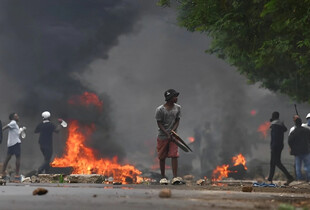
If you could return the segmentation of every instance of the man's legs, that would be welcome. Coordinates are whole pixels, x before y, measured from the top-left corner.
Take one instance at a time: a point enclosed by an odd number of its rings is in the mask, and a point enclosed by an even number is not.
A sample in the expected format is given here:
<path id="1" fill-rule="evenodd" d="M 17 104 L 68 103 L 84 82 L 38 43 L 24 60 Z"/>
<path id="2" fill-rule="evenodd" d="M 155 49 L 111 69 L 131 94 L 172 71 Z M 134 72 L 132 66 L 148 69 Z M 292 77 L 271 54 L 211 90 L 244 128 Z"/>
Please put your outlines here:
<path id="1" fill-rule="evenodd" d="M 19 154 L 17 157 L 16 155 L 16 172 L 15 176 L 19 176 L 20 167 L 21 157 Z"/>
<path id="2" fill-rule="evenodd" d="M 163 178 L 167 177 L 165 175 L 165 159 L 160 159 L 160 169 L 162 178 Z"/>
<path id="3" fill-rule="evenodd" d="M 171 159 L 172 167 L 173 177 L 177 177 L 178 162 L 178 158 L 174 158 L 176 157 L 172 158 Z"/>
<path id="4" fill-rule="evenodd" d="M 2 170 L 2 176 L 5 176 L 6 175 L 6 171 L 5 173 L 9 160 L 11 159 L 12 155 L 8 153 L 5 160 Z"/>
<path id="5" fill-rule="evenodd" d="M 46 172 L 44 173 L 49 173 L 50 163 L 52 155 L 52 150 L 48 148 L 44 148 L 42 147 L 40 148 L 42 153 L 44 157 L 44 161 L 42 165 L 39 167 L 38 172 L 40 174 L 44 171 Z"/>
<path id="6" fill-rule="evenodd" d="M 270 168 L 269 172 L 268 181 L 272 182 L 275 170 L 275 153 L 272 149 L 271 151 L 270 164 Z"/>
<path id="7" fill-rule="evenodd" d="M 308 182 L 310 182 L 310 153 L 306 155 L 305 156 L 303 162 L 304 160 L 304 168 L 306 172 L 306 177 L 307 175 L 306 180 Z"/>
<path id="8" fill-rule="evenodd" d="M 293 176 L 289 174 L 289 173 L 282 163 L 281 160 L 281 155 L 282 149 L 280 150 L 275 152 L 275 165 L 284 173 L 288 180 L 287 184 L 288 184 L 294 180 Z"/>
<path id="9" fill-rule="evenodd" d="M 303 159 L 300 155 L 296 155 L 298 156 L 295 156 L 295 163 L 296 179 L 297 181 L 302 180 L 302 171 L 301 173 L 302 159 Z"/>

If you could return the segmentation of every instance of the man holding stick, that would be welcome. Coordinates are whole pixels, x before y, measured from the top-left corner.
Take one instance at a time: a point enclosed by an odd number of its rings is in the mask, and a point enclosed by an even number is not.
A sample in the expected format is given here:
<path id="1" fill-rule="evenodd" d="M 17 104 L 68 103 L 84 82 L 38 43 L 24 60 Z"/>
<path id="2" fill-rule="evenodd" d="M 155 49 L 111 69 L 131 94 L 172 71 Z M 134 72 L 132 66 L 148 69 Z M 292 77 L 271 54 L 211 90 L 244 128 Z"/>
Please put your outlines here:
<path id="1" fill-rule="evenodd" d="M 165 175 L 165 162 L 166 158 L 171 158 L 173 177 L 171 184 L 178 184 L 182 183 L 182 179 L 179 177 L 177 177 L 178 161 L 179 154 L 178 150 L 178 146 L 172 141 L 171 131 L 176 131 L 179 125 L 181 114 L 181 106 L 177 104 L 179 92 L 178 92 L 173 89 L 168 89 L 170 90 L 165 91 L 164 95 L 166 103 L 157 107 L 155 116 L 157 123 L 158 127 L 157 146 L 158 157 L 160 162 L 160 167 L 162 179 L 160 180 L 160 184 L 168 184 L 168 181 Z"/>

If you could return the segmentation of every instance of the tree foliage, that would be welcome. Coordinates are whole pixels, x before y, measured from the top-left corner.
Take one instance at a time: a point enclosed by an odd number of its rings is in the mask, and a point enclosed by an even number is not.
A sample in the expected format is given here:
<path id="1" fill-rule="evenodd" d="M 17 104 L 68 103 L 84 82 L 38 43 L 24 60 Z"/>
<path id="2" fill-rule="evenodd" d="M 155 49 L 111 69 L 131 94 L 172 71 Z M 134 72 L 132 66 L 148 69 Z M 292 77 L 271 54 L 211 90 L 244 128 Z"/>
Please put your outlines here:
<path id="1" fill-rule="evenodd" d="M 205 50 L 209 53 L 215 54 L 237 68 L 239 72 L 247 77 L 250 83 L 259 83 L 263 87 L 275 92 L 279 92 L 288 95 L 294 100 L 301 102 L 310 102 L 310 68 L 310 0 L 249 0 L 245 1 L 239 0 L 177 0 L 178 8 L 178 23 L 190 31 L 197 31 L 205 33 L 212 38 L 212 43 L 209 49 Z M 170 6 L 170 0 L 160 0 L 157 5 L 164 6 Z"/>

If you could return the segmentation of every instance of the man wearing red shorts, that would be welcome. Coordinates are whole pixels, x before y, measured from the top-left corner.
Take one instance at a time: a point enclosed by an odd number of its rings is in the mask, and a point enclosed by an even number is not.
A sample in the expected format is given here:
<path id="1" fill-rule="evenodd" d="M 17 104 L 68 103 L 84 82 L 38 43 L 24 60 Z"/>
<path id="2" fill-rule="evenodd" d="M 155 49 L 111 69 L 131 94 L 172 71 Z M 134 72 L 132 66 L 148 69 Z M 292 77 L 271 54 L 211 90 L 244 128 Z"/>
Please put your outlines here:
<path id="1" fill-rule="evenodd" d="M 178 161 L 179 154 L 177 145 L 172 141 L 171 132 L 172 130 L 176 132 L 179 125 L 181 114 L 181 106 L 177 104 L 178 97 L 179 93 L 173 89 L 168 89 L 170 90 L 165 91 L 164 95 L 166 103 L 157 107 L 155 116 L 159 129 L 158 128 L 157 147 L 158 157 L 160 161 L 160 167 L 162 179 L 160 180 L 160 184 L 168 184 L 168 181 L 165 175 L 165 162 L 166 158 L 171 158 L 172 166 L 173 178 L 171 182 L 173 184 L 177 184 L 182 183 L 182 179 L 179 177 L 177 177 Z"/>

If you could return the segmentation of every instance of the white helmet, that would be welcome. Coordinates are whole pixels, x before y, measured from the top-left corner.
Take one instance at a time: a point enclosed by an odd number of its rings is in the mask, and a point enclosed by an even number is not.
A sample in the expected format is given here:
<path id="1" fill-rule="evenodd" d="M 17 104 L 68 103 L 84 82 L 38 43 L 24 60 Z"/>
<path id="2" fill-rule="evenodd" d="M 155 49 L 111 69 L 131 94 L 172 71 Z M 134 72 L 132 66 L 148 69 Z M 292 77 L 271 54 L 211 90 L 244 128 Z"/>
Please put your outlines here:
<path id="1" fill-rule="evenodd" d="M 308 113 L 306 117 L 306 119 L 310 118 L 310 113 Z"/>
<path id="2" fill-rule="evenodd" d="M 43 119 L 47 119 L 51 116 L 50 112 L 46 111 L 45 110 L 42 114 Z"/>

